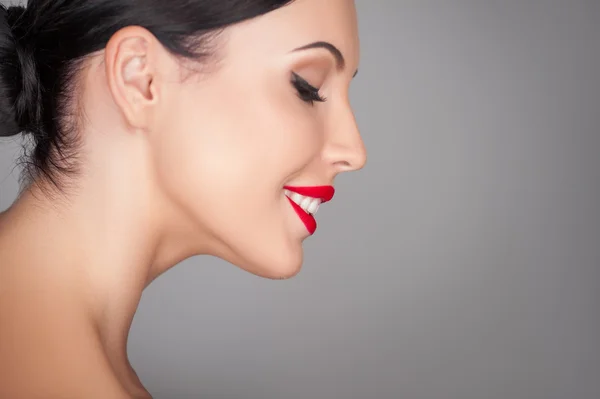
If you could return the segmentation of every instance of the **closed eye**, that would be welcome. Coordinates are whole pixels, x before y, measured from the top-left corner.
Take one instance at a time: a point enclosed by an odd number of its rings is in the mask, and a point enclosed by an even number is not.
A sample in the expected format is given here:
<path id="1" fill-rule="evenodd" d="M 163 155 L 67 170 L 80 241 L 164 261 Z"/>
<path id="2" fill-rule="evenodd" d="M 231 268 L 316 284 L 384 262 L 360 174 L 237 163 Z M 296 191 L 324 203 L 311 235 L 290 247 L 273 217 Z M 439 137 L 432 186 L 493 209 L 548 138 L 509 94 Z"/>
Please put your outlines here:
<path id="1" fill-rule="evenodd" d="M 292 79 L 291 83 L 296 89 L 300 98 L 304 101 L 314 106 L 314 102 L 325 102 L 326 98 L 322 97 L 319 92 L 319 89 L 315 87 L 310 84 L 304 79 L 297 74 L 292 71 Z"/>

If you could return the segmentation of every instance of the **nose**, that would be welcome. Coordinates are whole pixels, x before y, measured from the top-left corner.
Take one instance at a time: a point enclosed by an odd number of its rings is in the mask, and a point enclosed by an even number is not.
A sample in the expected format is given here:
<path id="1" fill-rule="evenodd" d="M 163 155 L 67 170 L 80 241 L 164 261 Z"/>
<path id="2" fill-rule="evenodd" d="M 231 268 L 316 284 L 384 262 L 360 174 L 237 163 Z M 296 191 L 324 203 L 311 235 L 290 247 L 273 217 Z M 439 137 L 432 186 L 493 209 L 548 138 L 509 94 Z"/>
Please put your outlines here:
<path id="1" fill-rule="evenodd" d="M 326 141 L 324 145 L 323 154 L 325 159 L 328 164 L 332 165 L 337 173 L 359 170 L 365 166 L 367 158 L 367 154 L 354 114 L 350 106 L 346 106 L 342 115 L 338 114 L 332 118 L 331 127 L 328 129 Z"/>

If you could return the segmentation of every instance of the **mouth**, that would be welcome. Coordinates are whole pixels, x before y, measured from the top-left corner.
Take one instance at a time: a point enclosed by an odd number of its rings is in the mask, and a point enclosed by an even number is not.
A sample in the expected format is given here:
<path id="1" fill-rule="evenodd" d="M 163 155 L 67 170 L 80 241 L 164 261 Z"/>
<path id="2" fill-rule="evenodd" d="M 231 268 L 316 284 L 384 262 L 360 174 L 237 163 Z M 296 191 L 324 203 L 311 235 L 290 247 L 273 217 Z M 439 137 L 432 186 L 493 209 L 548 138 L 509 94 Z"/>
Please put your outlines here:
<path id="1" fill-rule="evenodd" d="M 333 198 L 335 191 L 333 186 L 306 186 L 302 187 L 284 186 L 284 193 L 293 208 L 311 235 L 316 231 L 317 225 L 314 215 L 318 210 L 321 204 L 329 201 Z"/>

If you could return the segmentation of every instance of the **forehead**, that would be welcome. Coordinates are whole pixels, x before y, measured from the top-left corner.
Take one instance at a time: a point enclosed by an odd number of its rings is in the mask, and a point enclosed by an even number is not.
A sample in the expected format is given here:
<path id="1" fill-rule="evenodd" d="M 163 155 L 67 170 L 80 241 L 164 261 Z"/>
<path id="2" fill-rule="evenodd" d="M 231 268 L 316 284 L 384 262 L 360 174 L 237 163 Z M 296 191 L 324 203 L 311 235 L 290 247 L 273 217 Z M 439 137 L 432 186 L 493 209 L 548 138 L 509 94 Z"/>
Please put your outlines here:
<path id="1" fill-rule="evenodd" d="M 234 26 L 229 29 L 227 42 L 230 50 L 229 55 L 234 54 L 251 57 L 269 57 L 275 54 L 285 54 L 296 48 L 318 41 L 327 41 L 339 48 L 351 70 L 355 69 L 358 65 L 360 55 L 357 17 L 354 0 L 295 0 L 285 6 L 261 16 Z"/>

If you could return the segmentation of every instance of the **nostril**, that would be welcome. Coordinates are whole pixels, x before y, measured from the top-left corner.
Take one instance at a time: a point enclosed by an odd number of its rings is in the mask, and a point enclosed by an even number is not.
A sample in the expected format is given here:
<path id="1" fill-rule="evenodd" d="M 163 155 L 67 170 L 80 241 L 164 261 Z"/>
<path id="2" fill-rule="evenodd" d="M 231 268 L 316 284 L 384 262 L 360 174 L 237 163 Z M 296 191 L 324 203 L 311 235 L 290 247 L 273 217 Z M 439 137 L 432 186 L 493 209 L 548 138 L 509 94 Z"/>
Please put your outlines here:
<path id="1" fill-rule="evenodd" d="M 350 168 L 353 166 L 347 161 L 338 161 L 334 163 L 336 164 L 334 165 L 339 166 L 345 169 Z"/>

